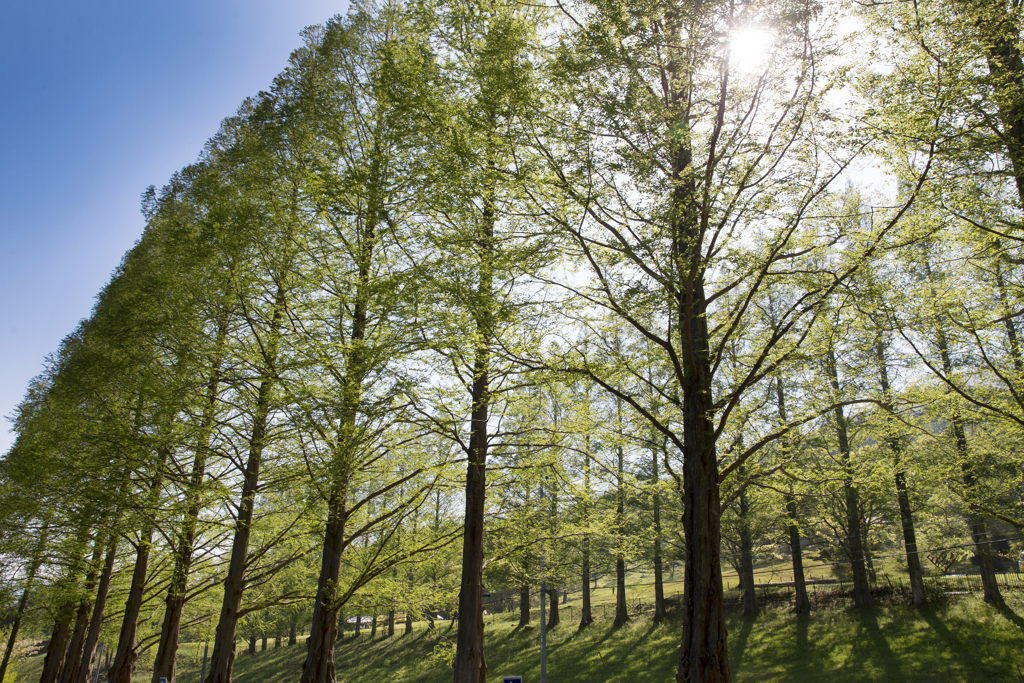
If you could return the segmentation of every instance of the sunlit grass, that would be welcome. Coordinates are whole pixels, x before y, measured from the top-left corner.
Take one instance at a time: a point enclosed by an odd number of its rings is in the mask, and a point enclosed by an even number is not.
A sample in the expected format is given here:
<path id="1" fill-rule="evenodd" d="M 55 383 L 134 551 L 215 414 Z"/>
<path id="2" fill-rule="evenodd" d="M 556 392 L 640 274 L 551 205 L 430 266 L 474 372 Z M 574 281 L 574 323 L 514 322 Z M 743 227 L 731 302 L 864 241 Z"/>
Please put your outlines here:
<path id="1" fill-rule="evenodd" d="M 1007 593 L 1007 606 L 1001 609 L 983 603 L 978 595 L 952 597 L 949 602 L 919 609 L 903 604 L 885 604 L 864 612 L 843 606 L 818 610 L 809 617 L 796 617 L 784 607 L 766 609 L 748 620 L 731 610 L 728 619 L 730 657 L 736 680 L 754 682 L 848 683 L 866 681 L 950 683 L 984 681 L 1024 682 L 1017 668 L 1024 670 L 1024 594 Z M 548 679 L 554 683 L 580 683 L 598 681 L 630 683 L 669 682 L 675 670 L 681 625 L 677 618 L 656 626 L 646 614 L 617 630 L 603 619 L 581 633 L 564 612 L 562 624 L 549 635 Z M 432 632 L 418 622 L 412 635 L 370 639 L 366 631 L 358 641 L 349 636 L 337 647 L 337 680 L 382 683 L 445 683 L 451 680 L 451 669 L 433 653 L 439 642 L 454 642 L 455 631 L 449 622 Z M 485 628 L 490 681 L 505 675 L 521 675 L 530 683 L 539 681 L 539 637 L 535 615 L 532 629 L 516 628 L 514 613 L 488 617 Z M 241 640 L 233 679 L 239 683 L 275 683 L 298 680 L 305 651 L 303 644 L 282 647 L 248 655 Z M 186 643 L 179 664 L 178 683 L 199 683 L 198 647 Z M 42 656 L 18 664 L 19 682 L 30 683 L 38 679 Z M 150 680 L 142 671 L 136 680 L 146 683 Z"/>

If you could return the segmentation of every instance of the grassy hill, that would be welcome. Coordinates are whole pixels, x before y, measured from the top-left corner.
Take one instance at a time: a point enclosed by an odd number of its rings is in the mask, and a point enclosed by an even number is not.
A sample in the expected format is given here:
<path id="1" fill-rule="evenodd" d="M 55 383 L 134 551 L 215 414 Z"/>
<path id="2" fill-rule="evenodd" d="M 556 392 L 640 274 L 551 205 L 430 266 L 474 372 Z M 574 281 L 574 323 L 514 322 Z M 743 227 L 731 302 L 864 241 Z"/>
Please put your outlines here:
<path id="1" fill-rule="evenodd" d="M 887 604 L 862 612 L 843 605 L 820 610 L 808 617 L 795 617 L 783 606 L 765 609 L 756 617 L 745 619 L 737 613 L 729 614 L 729 645 L 736 681 L 764 682 L 785 681 L 835 683 L 870 681 L 943 683 L 987 681 L 1024 682 L 1024 594 L 1011 593 L 1002 609 L 983 604 L 978 596 L 955 596 L 943 603 L 920 610 L 903 604 Z M 681 626 L 677 618 L 657 626 L 644 614 L 617 631 L 604 620 L 579 633 L 575 621 L 566 622 L 549 633 L 548 680 L 554 683 L 615 682 L 626 683 L 669 682 L 673 677 Z M 445 625 L 432 632 L 419 623 L 411 636 L 346 638 L 337 648 L 338 680 L 383 683 L 448 683 L 452 671 L 443 659 L 454 641 L 454 630 Z M 486 630 L 489 679 L 498 682 L 501 675 L 522 675 L 527 683 L 539 681 L 539 655 L 538 628 L 517 629 L 511 614 L 487 617 Z M 300 644 L 247 655 L 241 642 L 233 679 L 238 683 L 275 683 L 297 680 L 306 649 Z M 193 645 L 183 648 L 178 683 L 199 683 L 198 649 Z M 38 681 L 41 656 L 18 663 L 19 683 Z M 150 681 L 140 672 L 139 681 Z"/>

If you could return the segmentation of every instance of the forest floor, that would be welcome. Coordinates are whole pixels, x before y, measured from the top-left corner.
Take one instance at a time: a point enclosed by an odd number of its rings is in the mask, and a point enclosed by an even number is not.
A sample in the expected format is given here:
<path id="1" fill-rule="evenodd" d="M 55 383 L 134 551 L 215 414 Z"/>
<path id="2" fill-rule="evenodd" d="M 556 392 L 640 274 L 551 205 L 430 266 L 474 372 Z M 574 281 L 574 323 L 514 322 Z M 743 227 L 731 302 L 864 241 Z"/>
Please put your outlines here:
<path id="1" fill-rule="evenodd" d="M 730 659 L 736 681 L 834 683 L 870 681 L 943 683 L 989 681 L 1024 682 L 1024 592 L 1007 593 L 1005 607 L 985 605 L 979 595 L 955 595 L 922 609 L 892 602 L 862 612 L 841 604 L 817 610 L 808 617 L 796 617 L 783 605 L 764 608 L 756 617 L 744 618 L 732 607 L 728 617 Z M 675 670 L 681 625 L 677 616 L 657 626 L 643 614 L 618 630 L 602 619 L 581 632 L 567 619 L 549 632 L 547 674 L 551 683 L 616 682 L 627 683 L 670 682 Z M 349 635 L 336 647 L 338 681 L 371 681 L 375 683 L 447 683 L 453 674 L 445 659 L 454 643 L 454 629 L 449 621 L 432 632 L 417 623 L 413 635 L 370 638 L 366 631 L 358 640 Z M 527 683 L 539 681 L 539 628 L 516 628 L 514 614 L 500 614 L 486 618 L 486 643 L 490 681 L 500 681 L 502 675 L 521 675 Z M 235 683 L 276 683 L 297 681 L 306 650 L 302 644 L 272 648 L 249 656 L 242 641 L 234 670 Z M 178 683 L 199 683 L 199 661 L 190 656 L 180 659 Z M 18 664 L 19 683 L 38 681 L 42 657 L 34 657 Z M 139 683 L 150 681 L 140 670 Z"/>

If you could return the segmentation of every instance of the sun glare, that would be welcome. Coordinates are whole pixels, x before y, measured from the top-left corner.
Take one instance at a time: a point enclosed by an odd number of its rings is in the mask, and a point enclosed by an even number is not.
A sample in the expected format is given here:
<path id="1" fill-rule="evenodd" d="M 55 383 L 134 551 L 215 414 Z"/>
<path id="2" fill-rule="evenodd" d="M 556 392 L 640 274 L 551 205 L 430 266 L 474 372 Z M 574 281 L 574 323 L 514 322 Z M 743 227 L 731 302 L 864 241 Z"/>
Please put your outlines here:
<path id="1" fill-rule="evenodd" d="M 745 73 L 760 71 L 770 58 L 770 53 L 773 42 L 773 37 L 768 31 L 755 27 L 745 27 L 736 29 L 729 40 L 730 64 L 733 70 Z"/>

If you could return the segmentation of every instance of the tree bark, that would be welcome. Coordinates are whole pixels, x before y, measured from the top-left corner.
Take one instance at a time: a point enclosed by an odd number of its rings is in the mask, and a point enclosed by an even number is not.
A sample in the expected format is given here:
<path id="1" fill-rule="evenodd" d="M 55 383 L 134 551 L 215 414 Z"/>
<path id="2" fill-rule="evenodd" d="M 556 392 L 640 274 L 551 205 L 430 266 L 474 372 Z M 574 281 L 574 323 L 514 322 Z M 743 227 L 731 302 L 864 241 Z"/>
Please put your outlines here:
<path id="1" fill-rule="evenodd" d="M 616 610 L 612 628 L 620 627 L 629 621 L 625 584 L 625 563 L 621 551 L 616 558 Z M 619 535 L 623 534 L 625 523 L 624 507 L 625 503 L 624 458 L 624 451 L 620 443 L 616 446 L 617 464 L 616 517 L 616 531 Z M 616 401 L 618 433 L 620 438 L 624 438 L 623 428 L 621 399 Z"/>
<path id="2" fill-rule="evenodd" d="M 126 600 L 114 661 L 107 673 L 108 683 L 132 683 L 134 667 L 139 655 L 136 649 L 136 642 L 138 619 L 142 609 L 146 579 L 148 572 L 148 564 L 154 530 L 153 513 L 159 502 L 166 462 L 170 454 L 170 449 L 162 445 L 158 451 L 158 461 L 149 483 L 147 495 L 147 507 L 143 512 L 144 520 L 136 550 L 136 555 L 131 582 Z"/>
<path id="3" fill-rule="evenodd" d="M 579 628 L 584 628 L 593 623 L 591 599 L 591 540 L 589 527 L 590 523 L 591 466 L 590 433 L 585 436 L 586 451 L 584 458 L 584 482 L 583 501 L 581 507 L 582 519 L 585 531 L 582 540 L 581 588 L 582 592 L 581 618 Z"/>
<path id="4" fill-rule="evenodd" d="M 118 539 L 116 534 L 111 530 L 104 565 L 101 574 L 83 651 L 82 660 L 75 683 L 90 683 L 94 669 L 97 664 L 97 649 L 104 619 L 104 612 L 116 557 L 117 543 Z"/>
<path id="5" fill-rule="evenodd" d="M 876 359 L 879 369 L 879 381 L 882 397 L 881 406 L 886 415 L 886 433 L 885 440 L 892 455 L 895 475 L 895 482 L 909 576 L 913 605 L 922 606 L 926 604 L 923 580 L 923 571 L 916 543 L 916 534 L 906 481 L 906 474 L 902 461 L 903 445 L 895 431 L 895 410 L 892 401 L 883 341 L 880 337 L 876 342 Z"/>
<path id="6" fill-rule="evenodd" d="M 238 614 L 244 588 L 244 577 L 262 457 L 266 441 L 272 389 L 275 381 L 278 338 L 284 315 L 285 301 L 285 290 L 282 282 L 277 288 L 273 315 L 264 356 L 264 375 L 259 382 L 252 429 L 249 441 L 249 452 L 246 466 L 227 575 L 225 579 L 222 606 L 215 633 L 209 673 L 205 683 L 230 683 L 235 655 L 235 643 Z"/>
<path id="7" fill-rule="evenodd" d="M 103 545 L 97 535 L 94 545 L 93 554 L 88 566 L 84 587 L 84 591 L 79 602 L 74 626 L 62 668 L 58 679 L 59 683 L 74 683 L 77 678 L 82 658 L 92 604 L 92 596 L 96 586 L 100 560 L 103 552 Z"/>
<path id="8" fill-rule="evenodd" d="M 705 267 L 703 241 L 709 227 L 708 203 L 698 195 L 693 154 L 689 134 L 669 135 L 667 145 L 671 190 L 670 202 L 671 254 L 674 279 L 671 290 L 679 340 L 677 381 L 682 394 L 683 460 L 683 527 L 686 545 L 682 615 L 683 626 L 676 683 L 730 683 L 732 677 L 728 654 L 724 609 L 721 560 L 720 495 L 715 428 L 713 422 L 712 375 L 704 278 Z M 692 68 L 688 61 L 688 53 L 681 44 L 669 49 L 666 65 L 671 130 L 689 131 L 688 110 L 693 91 Z M 666 34 L 681 42 L 684 16 L 674 8 L 665 15 Z M 723 70 L 719 105 L 714 126 L 719 131 L 724 117 L 728 72 Z M 709 158 L 716 157 L 713 141 Z"/>
<path id="9" fill-rule="evenodd" d="M 54 683 L 58 678 L 63 662 L 70 633 L 71 620 L 74 613 L 74 603 L 65 603 L 65 605 L 60 609 L 48 644 L 41 674 L 40 683 Z"/>
<path id="10" fill-rule="evenodd" d="M 203 411 L 199 426 L 199 434 L 190 476 L 184 497 L 188 502 L 178 535 L 174 555 L 174 567 L 165 602 L 164 616 L 153 669 L 152 683 L 160 683 L 160 678 L 166 678 L 168 683 L 174 683 L 176 675 L 176 657 L 180 633 L 180 624 L 186 600 L 188 580 L 194 555 L 199 516 L 202 508 L 202 492 L 206 468 L 211 451 L 210 443 L 213 430 L 217 399 L 221 380 L 224 349 L 226 342 L 228 318 L 224 313 L 218 323 L 214 349 L 214 358 L 204 398 Z"/>
<path id="11" fill-rule="evenodd" d="M 307 640 L 307 654 L 302 673 L 302 683 L 323 682 L 333 682 L 335 678 L 334 650 L 337 639 L 341 605 L 338 600 L 338 585 L 340 577 L 341 556 L 344 546 L 345 523 L 348 513 L 343 501 L 347 493 L 343 487 L 334 486 L 328 504 L 329 515 L 321 558 L 321 569 L 309 638 Z"/>
<path id="12" fill-rule="evenodd" d="M 739 507 L 740 565 L 740 578 L 743 591 L 743 599 L 742 604 L 744 616 L 751 616 L 757 613 L 757 606 L 753 568 L 752 547 L 753 543 L 749 519 L 749 502 L 745 486 L 739 497 Z M 742 477 L 742 467 L 739 472 Z"/>
<path id="13" fill-rule="evenodd" d="M 971 460 L 962 417 L 958 408 L 954 407 L 950 421 L 956 453 L 960 462 L 961 477 L 968 507 L 968 525 L 970 529 L 983 586 L 984 601 L 994 604 L 1002 603 L 1001 591 L 998 586 L 995 568 L 988 542 L 987 524 L 981 506 L 969 499 L 977 487 L 977 481 Z M 946 379 L 951 381 L 953 371 L 949 348 L 944 326 L 939 322 L 936 331 L 936 341 Z M 926 272 L 932 287 L 932 296 L 936 299 L 930 263 L 925 262 Z"/>
<path id="14" fill-rule="evenodd" d="M 483 606 L 482 587 L 484 514 L 486 499 L 486 470 L 490 392 L 490 372 L 493 307 L 493 274 L 495 254 L 494 235 L 495 214 L 493 185 L 485 190 L 482 214 L 476 244 L 479 251 L 479 283 L 473 313 L 476 322 L 473 381 L 471 391 L 472 406 L 465 497 L 463 548 L 454 670 L 454 683 L 485 683 L 487 674 L 483 635 Z M 492 173 L 497 173 L 490 163 Z"/>
<path id="15" fill-rule="evenodd" d="M 519 611 L 520 614 L 518 626 L 521 627 L 527 626 L 530 622 L 530 595 L 529 584 L 524 582 L 520 586 Z"/>
<path id="16" fill-rule="evenodd" d="M 652 482 L 655 487 L 653 495 L 653 516 L 654 530 L 653 553 L 655 601 L 655 609 L 653 619 L 654 623 L 658 623 L 665 619 L 666 615 L 663 575 L 662 540 L 661 508 L 660 493 L 658 486 L 660 479 L 658 464 L 658 452 L 652 440 Z"/>
<path id="17" fill-rule="evenodd" d="M 558 600 L 558 590 L 556 586 L 547 590 L 549 598 L 550 608 L 547 625 L 548 629 L 554 628 L 560 624 L 560 620 Z"/>
<path id="18" fill-rule="evenodd" d="M 854 484 L 854 475 L 846 419 L 841 407 L 837 407 L 833 410 L 843 473 L 843 486 L 847 527 L 847 536 L 846 543 L 853 575 L 854 602 L 856 607 L 861 608 L 871 607 L 872 602 L 862 539 L 861 518 L 858 492 Z M 837 371 L 837 362 L 834 350 L 830 344 L 827 355 L 826 370 L 836 398 L 841 394 Z"/>
<path id="19" fill-rule="evenodd" d="M 41 563 L 49 528 L 49 520 L 43 526 L 39 537 L 35 555 L 29 564 L 24 587 L 20 596 L 2 662 L 0 662 L 0 683 L 4 681 L 20 628 L 21 623 L 25 612 L 28 599 L 36 573 Z"/>
<path id="20" fill-rule="evenodd" d="M 806 584 L 802 559 L 797 502 L 791 482 L 785 501 L 788 520 L 788 532 L 791 552 L 795 590 L 794 601 L 794 614 L 810 614 L 810 604 L 806 589 Z M 781 378 L 777 375 L 775 380 L 778 416 L 781 426 L 788 423 L 784 389 Z M 788 437 L 784 434 L 780 439 L 780 448 L 784 459 L 788 458 Z"/>

